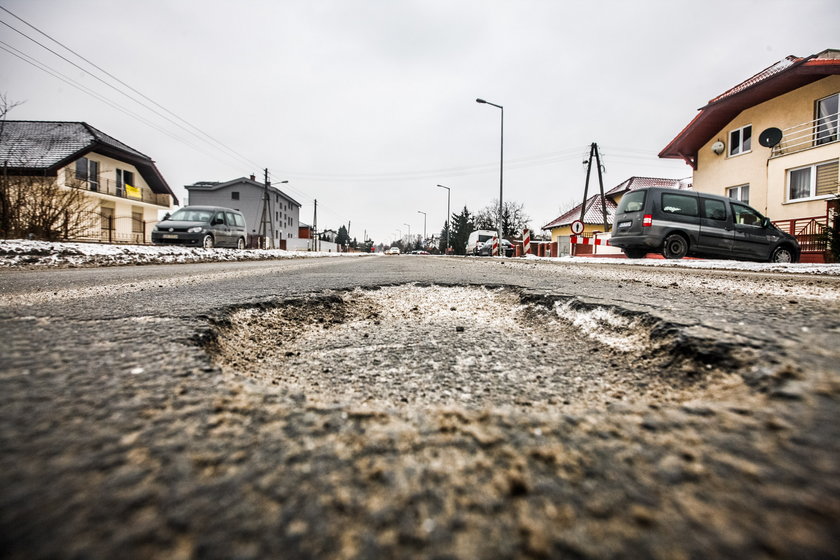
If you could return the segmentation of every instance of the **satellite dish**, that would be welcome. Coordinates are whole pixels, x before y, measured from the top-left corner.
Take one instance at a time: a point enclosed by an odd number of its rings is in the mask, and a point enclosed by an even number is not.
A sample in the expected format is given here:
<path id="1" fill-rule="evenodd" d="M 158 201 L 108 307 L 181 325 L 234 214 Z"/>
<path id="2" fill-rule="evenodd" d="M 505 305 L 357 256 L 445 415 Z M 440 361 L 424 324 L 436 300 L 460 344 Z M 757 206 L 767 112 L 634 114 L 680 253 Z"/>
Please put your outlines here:
<path id="1" fill-rule="evenodd" d="M 781 141 L 783 134 L 779 128 L 771 127 L 761 132 L 759 136 L 759 144 L 765 147 L 771 148 L 775 146 Z"/>
<path id="2" fill-rule="evenodd" d="M 722 154 L 725 149 L 725 147 L 724 143 L 720 141 L 716 141 L 712 146 L 711 149 L 714 154 L 718 155 Z"/>

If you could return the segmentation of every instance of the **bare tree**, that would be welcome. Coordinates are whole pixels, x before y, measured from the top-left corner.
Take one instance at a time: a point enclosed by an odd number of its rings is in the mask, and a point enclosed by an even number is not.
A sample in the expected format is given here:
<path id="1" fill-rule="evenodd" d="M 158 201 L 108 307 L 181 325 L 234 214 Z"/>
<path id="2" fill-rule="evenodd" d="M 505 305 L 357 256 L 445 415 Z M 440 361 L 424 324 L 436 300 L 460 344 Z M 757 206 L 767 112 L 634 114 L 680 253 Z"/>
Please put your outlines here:
<path id="1" fill-rule="evenodd" d="M 513 201 L 508 201 L 503 203 L 502 208 L 502 235 L 506 238 L 520 237 L 522 234 L 523 229 L 529 228 L 530 217 L 525 213 L 523 204 Z M 492 230 L 497 230 L 499 207 L 498 200 L 494 200 L 491 204 L 479 211 L 474 216 L 475 229 Z"/>
<path id="2" fill-rule="evenodd" d="M 6 126 L 6 115 L 20 103 L 10 102 L 3 93 L 0 97 L 0 147 L 4 147 L 2 153 L 6 154 L 0 172 L 0 236 L 6 238 L 33 237 L 49 240 L 75 237 L 90 227 L 96 217 L 90 200 L 72 180 L 67 186 L 60 186 L 56 177 L 47 176 L 23 156 L 13 156 L 15 146 L 21 144 L 24 139 L 13 137 Z M 53 138 L 43 147 L 48 151 L 61 138 Z"/>

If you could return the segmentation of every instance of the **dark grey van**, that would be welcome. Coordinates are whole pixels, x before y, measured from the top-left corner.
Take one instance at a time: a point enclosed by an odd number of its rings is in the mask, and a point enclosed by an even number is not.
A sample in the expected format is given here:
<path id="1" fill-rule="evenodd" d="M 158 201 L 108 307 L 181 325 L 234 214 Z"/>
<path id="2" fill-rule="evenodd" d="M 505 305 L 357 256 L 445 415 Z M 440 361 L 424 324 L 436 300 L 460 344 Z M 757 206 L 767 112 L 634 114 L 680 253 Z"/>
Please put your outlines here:
<path id="1" fill-rule="evenodd" d="M 750 206 L 725 197 L 696 192 L 652 187 L 630 191 L 623 196 L 617 208 L 610 245 L 621 248 L 628 258 L 640 258 L 649 253 L 659 253 L 670 259 L 678 259 L 688 255 L 774 262 L 798 262 L 801 248 L 794 237 L 778 229 L 766 218 Z"/>
<path id="2" fill-rule="evenodd" d="M 175 244 L 199 246 L 204 248 L 221 247 L 245 248 L 247 231 L 245 219 L 241 212 L 228 208 L 205 206 L 188 206 L 178 210 L 155 226 L 151 235 L 153 244 Z"/>

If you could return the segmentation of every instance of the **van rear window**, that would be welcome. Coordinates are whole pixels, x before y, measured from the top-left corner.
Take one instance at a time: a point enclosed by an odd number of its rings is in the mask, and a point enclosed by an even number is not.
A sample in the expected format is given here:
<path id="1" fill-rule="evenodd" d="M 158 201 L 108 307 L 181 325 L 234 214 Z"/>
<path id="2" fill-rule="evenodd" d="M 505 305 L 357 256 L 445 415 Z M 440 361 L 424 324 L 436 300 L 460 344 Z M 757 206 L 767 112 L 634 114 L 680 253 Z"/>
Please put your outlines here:
<path id="1" fill-rule="evenodd" d="M 638 212 L 644 209 L 646 195 L 646 191 L 631 191 L 623 196 L 617 209 L 617 213 Z"/>
<path id="2" fill-rule="evenodd" d="M 662 208 L 663 212 L 667 213 L 691 216 L 699 216 L 699 207 L 697 197 L 682 194 L 662 193 Z"/>

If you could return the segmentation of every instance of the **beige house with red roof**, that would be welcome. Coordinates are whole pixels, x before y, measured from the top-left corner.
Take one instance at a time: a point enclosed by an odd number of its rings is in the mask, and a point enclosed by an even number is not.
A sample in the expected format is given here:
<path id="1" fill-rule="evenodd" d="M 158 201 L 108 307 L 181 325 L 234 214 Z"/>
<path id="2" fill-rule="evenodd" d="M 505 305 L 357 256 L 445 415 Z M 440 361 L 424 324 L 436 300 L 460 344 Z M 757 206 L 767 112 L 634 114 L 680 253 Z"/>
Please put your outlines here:
<path id="1" fill-rule="evenodd" d="M 822 227 L 833 221 L 838 203 L 838 163 L 840 159 L 840 136 L 838 132 L 838 107 L 840 103 L 840 50 L 827 50 L 817 54 L 805 57 L 789 56 L 709 101 L 686 127 L 660 152 L 659 157 L 684 159 L 693 169 L 693 184 L 696 191 L 728 196 L 745 201 L 769 217 L 780 227 L 799 237 L 803 250 L 803 260 L 819 260 L 826 247 L 818 238 Z"/>

